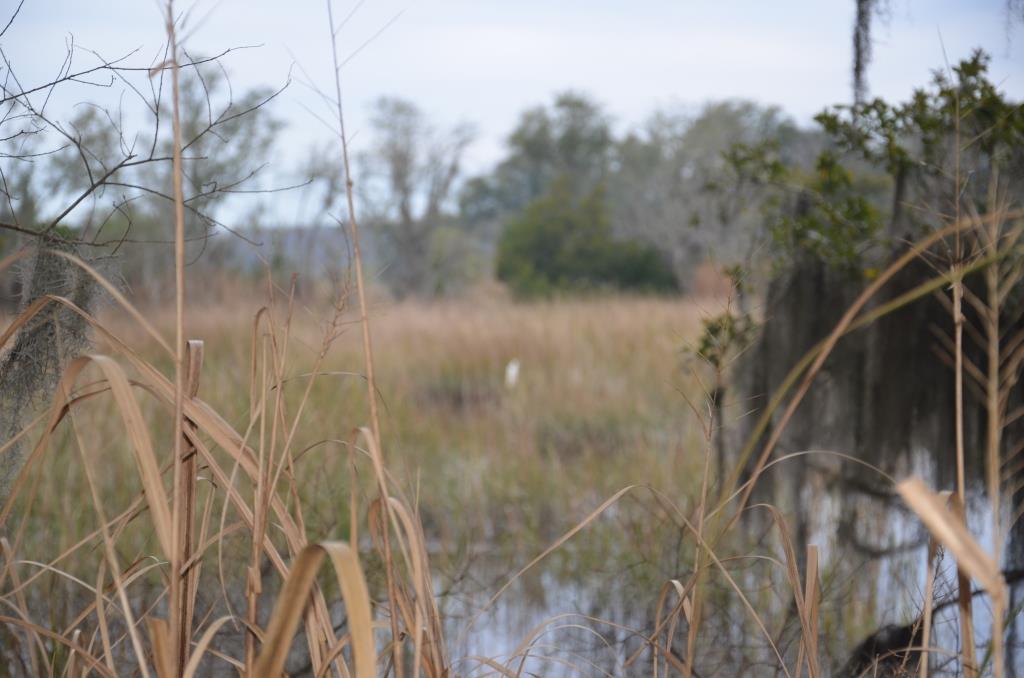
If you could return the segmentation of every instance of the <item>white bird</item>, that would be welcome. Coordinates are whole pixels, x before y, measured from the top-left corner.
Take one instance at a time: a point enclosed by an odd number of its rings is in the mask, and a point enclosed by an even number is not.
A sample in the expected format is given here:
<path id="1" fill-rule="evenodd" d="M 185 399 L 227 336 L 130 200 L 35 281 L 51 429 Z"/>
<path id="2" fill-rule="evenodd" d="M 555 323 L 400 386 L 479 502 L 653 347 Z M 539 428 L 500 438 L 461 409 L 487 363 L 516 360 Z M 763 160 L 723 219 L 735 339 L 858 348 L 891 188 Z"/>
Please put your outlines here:
<path id="1" fill-rule="evenodd" d="M 514 388 L 518 380 L 520 371 L 520 361 L 514 358 L 506 364 L 505 375 L 505 385 L 508 390 Z"/>

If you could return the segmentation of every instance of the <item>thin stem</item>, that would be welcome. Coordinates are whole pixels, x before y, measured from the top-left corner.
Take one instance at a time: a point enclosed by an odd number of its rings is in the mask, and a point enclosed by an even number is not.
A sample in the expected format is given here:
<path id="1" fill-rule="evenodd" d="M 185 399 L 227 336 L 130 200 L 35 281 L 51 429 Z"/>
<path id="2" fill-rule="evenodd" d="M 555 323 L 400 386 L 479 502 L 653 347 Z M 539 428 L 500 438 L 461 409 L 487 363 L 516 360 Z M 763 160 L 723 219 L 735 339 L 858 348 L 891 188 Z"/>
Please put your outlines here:
<path id="1" fill-rule="evenodd" d="M 183 412 L 186 350 L 184 324 L 185 290 L 184 198 L 183 194 L 181 145 L 182 139 L 179 82 L 180 71 L 177 60 L 178 48 L 174 17 L 173 0 L 168 0 L 166 8 L 166 27 L 170 48 L 173 112 L 172 124 L 173 136 L 172 168 L 175 215 L 175 277 L 176 319 L 175 390 L 174 399 L 172 533 L 175 537 L 175 544 L 170 557 L 170 613 L 171 647 L 174 651 L 174 670 L 177 675 L 188 661 L 189 631 L 185 627 L 185 590 L 181 574 L 181 562 L 186 531 L 183 524 L 186 501 L 183 456 L 184 419 Z"/>
<path id="2" fill-rule="evenodd" d="M 380 430 L 370 324 L 367 307 L 358 228 L 354 203 L 354 185 L 351 178 L 347 136 L 345 130 L 341 91 L 340 68 L 337 49 L 337 36 L 333 29 L 335 24 L 331 0 L 327 0 L 328 28 L 331 32 L 331 40 L 337 119 L 342 147 L 342 155 L 347 209 L 352 238 L 358 297 L 360 306 L 360 316 L 371 429 L 377 449 L 383 453 Z M 389 614 L 394 668 L 396 678 L 403 678 L 402 645 L 398 625 L 397 593 L 389 534 L 390 530 L 390 508 L 382 477 L 380 502 L 383 546 L 388 595 L 392 609 Z"/>

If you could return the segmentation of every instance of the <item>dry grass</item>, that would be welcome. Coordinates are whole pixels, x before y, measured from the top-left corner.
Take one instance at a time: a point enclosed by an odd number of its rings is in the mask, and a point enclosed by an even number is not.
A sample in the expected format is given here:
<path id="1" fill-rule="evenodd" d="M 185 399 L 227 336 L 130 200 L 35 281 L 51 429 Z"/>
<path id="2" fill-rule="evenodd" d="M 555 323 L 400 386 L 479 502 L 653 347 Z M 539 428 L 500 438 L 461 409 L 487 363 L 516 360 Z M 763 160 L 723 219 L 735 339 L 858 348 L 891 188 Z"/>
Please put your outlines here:
<path id="1" fill-rule="evenodd" d="M 275 675 L 286 660 L 320 673 L 368 675 L 399 660 L 410 674 L 445 675 L 453 664 L 434 573 L 470 567 L 466 547 L 485 543 L 526 568 L 499 585 L 479 615 L 501 602 L 502 592 L 552 561 L 579 579 L 624 552 L 641 561 L 664 563 L 673 530 L 687 555 L 674 569 L 635 574 L 624 590 L 645 592 L 652 625 L 646 629 L 608 620 L 554 618 L 534 629 L 508 656 L 463 658 L 462 671 L 518 675 L 528 658 L 558 655 L 542 638 L 574 628 L 612 628 L 633 640 L 618 669 L 634 670 L 646 656 L 651 673 L 692 672 L 700 661 L 724 661 L 707 638 L 721 631 L 720 609 L 742 615 L 723 622 L 751 636 L 783 674 L 818 676 L 838 618 L 821 601 L 829 575 L 812 547 L 801 565 L 784 516 L 772 506 L 748 507 L 769 514 L 774 546 L 761 556 L 736 529 L 738 511 L 723 498 L 713 503 L 707 475 L 714 429 L 682 414 L 689 399 L 701 421 L 698 377 L 679 349 L 694 337 L 710 305 L 691 302 L 625 298 L 519 305 L 506 302 L 385 305 L 372 308 L 382 437 L 389 444 L 387 463 L 369 427 L 361 342 L 345 300 L 308 309 L 279 290 L 264 309 L 199 309 L 186 315 L 190 334 L 206 340 L 197 398 L 187 389 L 183 399 L 185 450 L 198 465 L 189 521 L 193 521 L 187 548 L 174 539 L 172 463 L 175 355 L 166 337 L 177 324 L 171 312 L 141 313 L 119 304 L 93 325 L 99 354 L 73 363 L 51 408 L 27 432 L 34 449 L 4 514 L 3 620 L 10 643 L 6 661 L 32 674 L 66 675 L 71 668 L 101 675 L 207 673 L 228 665 L 246 674 Z M 182 572 L 184 650 L 176 654 L 168 598 L 174 549 Z M 964 551 L 964 567 L 994 592 L 993 566 L 974 547 Z M 961 553 L 953 543 L 923 509 L 922 516 L 952 554 Z M 522 363 L 519 382 L 505 384 L 504 368 L 513 357 Z M 878 310 L 844 319 L 835 336 L 874 317 Z M 318 580 L 315 570 L 326 554 L 339 576 Z M 385 524 L 391 543 L 392 592 L 386 584 Z M 721 492 L 723 497 L 745 497 L 752 480 Z M 786 591 L 796 620 L 776 600 L 771 591 Z M 921 297 L 946 282 L 938 278 L 913 293 Z M 753 558 L 765 562 L 758 575 L 747 564 Z M 763 471 L 789 462 L 775 457 Z"/>
<path id="2" fill-rule="evenodd" d="M 196 622 L 189 637 L 196 643 L 182 666 L 217 660 L 245 666 L 245 657 L 231 654 L 214 636 L 238 637 L 239 623 L 255 627 L 267 612 L 254 602 L 240 619 L 241 591 L 283 590 L 258 567 L 233 561 L 253 535 L 264 534 L 256 563 L 269 563 L 284 575 L 288 558 L 299 558 L 317 540 L 357 539 L 362 519 L 374 535 L 381 483 L 389 494 L 416 497 L 406 504 L 391 496 L 406 575 L 402 588 L 412 603 L 405 624 L 416 629 L 436 615 L 420 525 L 453 544 L 468 535 L 505 535 L 510 553 L 533 553 L 624 484 L 649 484 L 667 497 L 690 485 L 706 458 L 685 452 L 702 448 L 699 432 L 681 417 L 678 389 L 695 389 L 681 367 L 680 350 L 709 308 L 689 302 L 622 298 L 521 306 L 507 303 L 386 306 L 375 312 L 383 429 L 390 444 L 392 477 L 364 435 L 360 444 L 348 434 L 367 416 L 357 337 L 343 308 L 330 322 L 316 322 L 332 309 L 303 309 L 283 298 L 265 310 L 200 311 L 187 316 L 190 333 L 206 340 L 198 400 L 184 399 L 189 444 L 200 456 L 193 563 Z M 129 372 L 107 358 L 97 359 L 102 371 L 96 375 L 84 360 L 64 379 L 72 409 L 58 400 L 8 515 L 18 517 L 8 579 L 25 621 L 43 612 L 68 633 L 93 640 L 75 650 L 115 671 L 147 655 L 157 673 L 171 671 L 166 613 L 167 553 L 173 549 L 167 465 L 157 442 L 172 436 L 174 386 L 166 376 L 174 364 L 166 337 L 174 316 L 157 312 L 143 325 L 140 314 L 111 310 L 97 328 L 97 350 L 119 357 Z M 322 647 L 307 650 L 316 667 L 345 642 L 320 629 Z M 521 377 L 513 388 L 504 383 L 504 368 L 512 357 L 522 361 Z M 61 589 L 64 608 L 24 593 Z M 44 666 L 39 642 L 22 645 L 26 657 Z M 93 496 L 94 515 L 81 510 L 76 497 Z M 323 625 L 324 602 L 306 622 Z M 95 582 L 97 565 L 114 603 Z M 427 662 L 434 667 L 446 663 L 440 653 Z M 116 385 L 112 403 L 104 383 Z M 135 628 L 145 618 L 150 635 Z M 50 445 L 49 428 L 60 438 Z M 216 405 L 224 419 L 202 402 Z"/>
<path id="3" fill-rule="evenodd" d="M 503 521 L 529 521 L 529 507 L 513 507 L 520 515 L 510 516 L 502 503 L 525 491 L 529 498 L 543 498 L 560 483 L 583 489 L 575 496 L 547 497 L 559 514 L 576 515 L 625 484 L 655 480 L 666 492 L 689 480 L 703 462 L 699 432 L 687 414 L 678 390 L 700 396 L 693 381 L 683 369 L 683 347 L 695 338 L 701 316 L 710 306 L 686 301 L 621 299 L 516 306 L 507 302 L 383 305 L 374 310 L 378 387 L 382 401 L 381 426 L 388 443 L 390 467 L 405 481 L 416 482 L 416 469 L 431 469 L 419 478 L 422 511 L 432 515 L 475 513 L 482 519 L 500 512 Z M 299 449 L 343 436 L 346 430 L 368 420 L 358 334 L 348 323 L 323 360 L 295 445 Z M 236 347 L 249 341 L 252 310 L 240 308 L 229 311 L 207 310 L 189 315 L 193 335 L 206 340 L 206 363 L 201 395 L 233 421 L 247 416 L 249 355 Z M 290 397 L 300 393 L 319 345 L 319 328 L 314 313 L 295 312 L 288 361 L 293 366 L 284 390 Z M 521 361 L 520 377 L 514 388 L 505 387 L 505 369 L 512 358 Z M 143 342 L 147 356 L 155 354 L 153 342 Z M 532 539 L 548 539 L 554 525 Z M 315 447 L 309 454 L 323 456 Z"/>
<path id="4" fill-rule="evenodd" d="M 623 527 L 636 531 L 627 541 L 637 557 L 658 563 L 668 524 L 684 529 L 708 569 L 705 579 L 737 596 L 769 646 L 776 636 L 773 604 L 755 599 L 723 558 L 740 550 L 723 542 L 710 551 L 696 502 L 710 448 L 686 411 L 684 395 L 701 396 L 680 355 L 709 306 L 690 302 L 623 298 L 530 305 L 492 303 L 382 306 L 374 311 L 383 436 L 389 443 L 388 472 L 366 435 L 350 436 L 367 415 L 357 336 L 346 311 L 324 324 L 331 309 L 304 309 L 281 298 L 268 312 L 204 310 L 188 315 L 189 331 L 207 342 L 199 395 L 224 415 L 224 420 L 186 400 L 185 413 L 200 431 L 192 443 L 201 455 L 196 505 L 197 599 L 191 665 L 245 664 L 245 656 L 230 649 L 246 625 L 270 630 L 268 606 L 277 593 L 296 601 L 278 577 L 315 542 L 344 540 L 359 544 L 375 599 L 385 594 L 372 537 L 379 534 L 380 479 L 394 508 L 392 536 L 398 539 L 402 628 L 435 629 L 406 648 L 434 672 L 449 662 L 442 648 L 427 660 L 424 647 L 443 647 L 433 587 L 424 572 L 458 569 L 457 556 L 468 540 L 487 542 L 521 564 L 544 548 L 578 575 L 609 557 L 607 540 L 620 540 Z M 58 622 L 55 632 L 87 639 L 79 651 L 119 673 L 142 653 L 159 669 L 158 632 L 136 634 L 135 648 L 124 624 L 164 617 L 167 573 L 164 554 L 166 511 L 137 509 L 168 504 L 169 466 L 159 487 L 153 481 L 160 443 L 137 464 L 138 450 L 148 447 L 125 434 L 123 412 L 155 442 L 172 436 L 173 385 L 154 366 L 169 372 L 172 362 L 168 350 L 128 315 L 111 310 L 101 326 L 99 349 L 129 366 L 134 392 L 112 403 L 102 393 L 75 401 L 71 434 L 64 425 L 26 478 L 30 493 L 16 503 L 18 560 L 9 560 L 8 600 L 28 596 L 20 606 L 25 621 L 43 614 Z M 696 605 L 694 581 L 683 582 L 658 604 L 654 632 L 644 644 L 663 671 L 691 666 L 673 648 L 672 637 L 698 627 L 679 615 Z M 344 591 L 344 583 L 321 580 L 324 599 L 303 619 L 318 648 L 274 644 L 308 656 L 317 669 L 350 641 L 324 630 L 328 596 Z M 782 577 L 792 586 L 801 621 L 817 625 L 816 576 L 800 574 L 791 544 L 784 549 Z M 77 395 L 99 390 L 120 374 L 107 362 L 102 374 L 88 368 L 71 389 Z M 816 664 L 816 634 L 800 637 L 797 664 Z M 514 357 L 522 362 L 520 381 L 511 389 L 503 383 L 506 363 Z M 266 534 L 255 571 L 246 547 L 259 532 Z M 499 666 L 515 666 L 534 649 L 531 638 Z M 42 638 L 21 648 L 45 669 Z M 174 317 L 151 313 L 154 331 L 167 334 Z M 66 609 L 41 602 L 44 590 L 61 590 Z M 98 605 L 95 582 L 99 566 L 109 591 Z M 648 588 L 653 603 L 658 584 L 637 574 L 636 588 Z M 373 613 L 378 628 L 391 605 L 379 603 Z M 79 509 L 82 496 L 94 496 L 94 515 Z M 632 502 L 615 520 L 605 520 L 607 510 Z M 257 353 L 255 384 L 250 384 L 252 350 Z M 257 596 L 246 615 L 246 589 Z M 338 658 L 359 661 L 345 649 Z"/>
<path id="5" fill-rule="evenodd" d="M 615 673 L 698 675 L 735 657 L 719 638 L 739 633 L 735 646 L 758 645 L 745 669 L 818 678 L 828 657 L 823 590 L 828 574 L 812 544 L 801 561 L 786 516 L 775 506 L 747 502 L 761 475 L 798 457 L 772 455 L 779 435 L 838 340 L 883 313 L 935 291 L 973 269 L 990 267 L 989 333 L 999 336 L 997 302 L 1009 273 L 994 266 L 1004 255 L 999 225 L 1021 216 L 1007 210 L 937 231 L 876 278 L 833 330 L 794 370 L 769 409 L 779 408 L 792 388 L 780 421 L 767 417 L 726 479 L 710 477 L 717 414 L 701 397 L 708 377 L 681 357 L 707 308 L 683 300 L 617 299 L 518 305 L 502 302 L 370 307 L 363 279 L 350 185 L 348 218 L 356 250 L 354 288 L 343 287 L 327 306 L 305 308 L 290 291 L 273 288 L 266 307 L 187 311 L 180 176 L 177 181 L 175 312 L 142 314 L 108 284 L 115 305 L 100 321 L 62 297 L 43 298 L 10 323 L 0 341 L 1 349 L 36 315 L 64 307 L 85 317 L 96 336 L 97 353 L 80 357 L 67 367 L 50 406 L 17 435 L 32 447 L 0 512 L 2 661 L 18 673 L 49 676 L 206 675 L 219 671 L 255 676 L 279 676 L 286 665 L 317 676 L 525 675 L 533 657 L 586 673 L 602 672 L 592 658 L 549 640 L 550 634 L 573 629 L 589 634 L 614 654 Z M 674 562 L 658 579 L 616 582 L 653 621 L 635 627 L 582 614 L 547 618 L 502 657 L 452 657 L 435 574 L 470 544 L 495 547 L 524 565 L 499 585 L 463 628 L 468 634 L 511 587 L 574 545 L 564 565 L 578 579 L 617 550 L 640 562 Z M 994 674 L 1002 672 L 999 639 L 1005 595 L 998 566 L 938 498 L 917 481 L 898 486 L 935 537 L 994 600 Z M 969 229 L 988 238 L 972 261 L 881 308 L 867 304 L 895 273 L 934 241 Z M 992 436 L 1003 428 L 1005 374 L 988 374 Z M 754 514 L 764 517 L 761 546 L 753 545 L 738 528 Z M 167 6 L 172 59 L 159 67 L 177 71 L 174 12 Z M 517 384 L 505 384 L 505 366 L 515 358 L 523 368 Z M 614 649 L 601 630 L 614 629 L 624 650 Z M 973 671 L 973 644 L 957 659 Z M 915 670 L 906 647 L 898 670 Z M 680 414 L 689 402 L 698 425 Z M 345 138 L 337 83 L 339 133 Z M 991 463 L 999 454 L 998 438 L 989 449 Z M 318 574 L 325 559 L 336 576 Z M 1024 358 L 1010 358 L 1014 376 Z"/>

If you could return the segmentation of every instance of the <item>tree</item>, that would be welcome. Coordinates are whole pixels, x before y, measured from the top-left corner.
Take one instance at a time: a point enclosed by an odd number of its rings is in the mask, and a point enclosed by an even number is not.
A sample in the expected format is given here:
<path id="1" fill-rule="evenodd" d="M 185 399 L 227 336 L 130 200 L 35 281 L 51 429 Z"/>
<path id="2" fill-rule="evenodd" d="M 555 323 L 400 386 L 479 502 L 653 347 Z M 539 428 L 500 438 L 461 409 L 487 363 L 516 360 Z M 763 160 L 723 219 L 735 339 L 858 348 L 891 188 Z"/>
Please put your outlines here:
<path id="1" fill-rule="evenodd" d="M 452 262 L 466 253 L 467 240 L 454 237 L 451 231 L 459 227 L 449 203 L 460 176 L 462 156 L 473 138 L 473 130 L 464 124 L 439 132 L 413 103 L 397 98 L 381 98 L 375 103 L 372 124 L 374 138 L 369 150 L 360 157 L 363 180 L 360 186 L 360 195 L 370 216 L 370 222 L 382 238 L 381 251 L 387 262 L 383 278 L 397 297 L 433 295 L 444 290 L 452 270 Z"/>
<path id="2" fill-rule="evenodd" d="M 199 64 L 181 71 L 179 95 L 183 144 L 182 171 L 186 205 L 185 228 L 187 255 L 193 280 L 208 274 L 218 275 L 227 250 L 257 244 L 221 218 L 225 206 L 240 207 L 244 204 L 239 198 L 261 193 L 261 175 L 274 155 L 274 140 L 284 124 L 269 105 L 280 91 L 259 87 L 238 93 L 232 88 L 226 68 L 213 64 Z M 139 195 L 104 226 L 105 239 L 112 240 L 123 237 L 131 241 L 122 246 L 122 272 L 136 293 L 150 302 L 160 302 L 169 292 L 160 275 L 167 267 L 168 259 L 154 241 L 165 240 L 166 225 L 173 222 L 171 165 L 162 163 L 146 165 L 128 179 L 114 182 L 116 189 L 127 189 Z M 168 125 L 155 145 L 161 156 L 170 157 L 172 142 Z M 170 119 L 169 102 L 163 101 L 159 110 L 160 119 Z M 211 241 L 233 239 L 230 245 L 211 248 Z M 251 221 L 243 218 L 238 221 L 251 227 Z"/>
<path id="3" fill-rule="evenodd" d="M 876 17 L 887 21 L 890 0 L 854 0 L 855 12 L 852 41 L 853 45 L 852 80 L 853 86 L 853 102 L 858 105 L 866 103 L 868 96 L 867 70 L 872 59 L 872 27 Z M 1008 29 L 1016 22 L 1024 22 L 1024 0 L 1004 0 L 1003 11 Z"/>
<path id="4" fill-rule="evenodd" d="M 4 250 L 22 249 L 21 306 L 27 308 L 46 299 L 67 298 L 86 313 L 93 312 L 102 290 L 95 278 L 62 254 L 73 254 L 116 279 L 118 262 L 138 263 L 139 257 L 123 257 L 126 246 L 145 243 L 142 253 L 156 252 L 155 244 L 169 242 L 172 220 L 150 219 L 151 228 L 141 228 L 150 212 L 145 203 L 172 201 L 169 178 L 172 161 L 166 136 L 171 132 L 167 108 L 170 62 L 129 64 L 134 52 L 113 61 L 76 47 L 71 41 L 56 79 L 41 83 L 23 83 L 11 58 L 0 48 L 5 71 L 0 93 L 0 227 L 5 235 L 0 244 Z M 88 324 L 85 316 L 54 302 L 24 322 L 0 362 L 0 442 L 9 443 L 31 417 L 35 406 L 51 395 L 67 363 L 88 346 Z M 212 158 L 194 153 L 215 138 L 237 148 L 244 147 L 247 120 L 274 95 L 252 95 L 244 107 L 214 106 L 209 84 L 202 83 L 191 90 L 207 115 L 191 127 L 186 142 L 186 165 L 197 171 Z M 203 225 L 196 238 L 200 252 L 211 225 L 221 225 L 209 211 L 222 195 L 241 190 L 253 175 L 244 169 L 244 159 L 254 157 L 244 153 L 230 158 L 231 166 L 220 165 L 230 179 L 219 173 L 205 175 L 185 193 L 186 210 Z M 82 102 L 67 116 L 53 110 L 53 91 L 72 85 L 93 87 L 98 99 L 118 102 L 108 107 L 99 102 Z M 20 443 L 12 443 L 0 465 L 0 497 L 20 469 L 23 450 Z M 149 281 L 159 290 L 159 274 L 169 267 L 134 269 L 138 276 L 130 282 Z M 214 65 L 219 56 L 180 63 L 182 71 L 198 74 L 201 67 Z M 85 67 L 77 65 L 84 52 L 96 60 Z M 212 154 L 225 151 L 215 144 L 202 151 Z M 152 262 L 163 265 L 170 256 L 152 258 Z M 3 31 L 11 27 L 18 15 L 17 9 Z"/>
<path id="5" fill-rule="evenodd" d="M 772 393 L 789 378 L 784 371 L 828 335 L 857 298 L 866 303 L 859 317 L 878 313 L 878 318 L 829 349 L 826 380 L 808 381 L 787 407 L 785 432 L 775 429 L 753 466 L 756 477 L 775 449 L 835 449 L 855 451 L 860 459 L 887 469 L 899 468 L 920 450 L 929 450 L 934 485 L 953 484 L 963 503 L 970 474 L 985 476 L 995 563 L 1009 532 L 1007 568 L 1016 569 L 1024 559 L 1024 532 L 1019 521 L 1003 522 L 1005 496 L 1019 507 L 1021 480 L 1022 395 L 1018 385 L 1024 360 L 1024 257 L 1019 207 L 1024 199 L 1024 106 L 1007 98 L 987 77 L 988 57 L 979 53 L 935 74 L 931 83 L 900 104 L 877 99 L 831 109 L 816 117 L 829 141 L 810 174 L 783 166 L 765 149 L 741 148 L 739 173 L 778 187 L 779 197 L 768 215 L 775 223 L 778 274 L 768 287 L 764 333 L 748 355 L 749 379 L 741 399 Z M 963 569 L 958 574 L 962 609 L 960 642 L 964 667 L 974 664 L 970 582 Z M 797 476 L 775 476 L 779 494 L 764 500 L 779 505 L 806 484 L 802 466 Z M 1000 663 L 1004 609 L 997 597 L 993 607 L 991 656 Z M 736 460 L 736 469 L 747 468 L 759 431 Z M 865 280 L 884 268 L 887 277 L 874 289 L 865 290 Z M 908 243 L 925 244 L 925 237 L 934 243 L 912 258 Z M 798 553 L 809 530 L 800 524 L 794 545 Z M 772 430 L 782 409 L 759 420 Z M 932 627 L 927 621 L 920 625 L 926 647 Z M 1019 610 L 1019 589 L 1009 601 L 1009 610 Z M 873 484 L 849 483 L 874 493 Z"/>
<path id="6" fill-rule="evenodd" d="M 677 276 L 684 285 L 697 266 L 712 257 L 724 263 L 747 262 L 765 238 L 760 207 L 765 197 L 763 188 L 753 182 L 739 181 L 728 155 L 737 143 L 756 145 L 768 143 L 781 152 L 779 161 L 789 166 L 809 162 L 818 145 L 817 136 L 799 129 L 777 109 L 745 101 L 726 101 L 706 105 L 695 117 L 682 112 L 659 112 L 616 144 L 609 194 L 613 223 L 617 234 L 656 245 L 668 254 Z"/>
<path id="7" fill-rule="evenodd" d="M 563 291 L 574 292 L 606 288 L 650 292 L 665 292 L 677 289 L 676 278 L 661 253 L 652 247 L 635 241 L 614 239 L 606 210 L 604 189 L 600 186 L 579 200 L 574 197 L 570 180 L 563 178 L 554 182 L 548 193 L 531 203 L 520 218 L 509 223 L 498 246 L 497 277 L 509 285 L 518 297 L 544 296 Z"/>
<path id="8" fill-rule="evenodd" d="M 779 257 L 811 256 L 844 268 L 870 270 L 889 255 L 888 243 L 916 239 L 969 209 L 981 215 L 998 208 L 998 200 L 1018 201 L 1024 196 L 1015 182 L 1024 172 L 1024 111 L 1018 103 L 1007 100 L 987 77 L 988 56 L 978 50 L 950 70 L 935 73 L 930 87 L 916 89 L 909 101 L 895 105 L 878 98 L 861 104 L 833 107 L 816 116 L 830 144 L 820 153 L 813 172 L 805 174 L 780 162 L 763 148 L 740 147 L 732 155 L 738 174 L 778 188 L 778 197 L 768 214 Z"/>
<path id="9" fill-rule="evenodd" d="M 565 92 L 558 95 L 549 107 L 538 107 L 525 111 L 507 140 L 508 154 L 490 174 L 474 178 L 467 183 L 460 194 L 460 207 L 464 220 L 487 237 L 496 238 L 502 224 L 529 204 L 549 191 L 554 181 L 564 179 L 575 196 L 580 197 L 590 193 L 607 178 L 612 155 L 613 139 L 609 118 L 595 102 L 578 93 Z"/>
<path id="10" fill-rule="evenodd" d="M 168 64 L 158 65 L 151 80 L 146 67 L 130 66 L 119 59 L 74 72 L 70 55 L 61 77 L 54 82 L 22 88 L 15 76 L 3 86 L 2 99 L 8 113 L 0 121 L 0 178 L 11 179 L 0 183 L 0 228 L 20 236 L 14 248 L 63 227 L 82 256 L 117 262 L 117 272 L 143 300 L 155 300 L 167 290 L 160 274 L 167 269 L 168 258 L 157 245 L 168 242 L 167 225 L 173 222 L 171 175 L 170 104 L 164 80 Z M 273 140 L 282 123 L 271 114 L 267 105 L 282 90 L 254 89 L 237 96 L 231 88 L 226 69 L 215 57 L 196 57 L 181 66 L 181 114 L 187 238 L 192 262 L 204 252 L 208 239 L 215 231 L 236 232 L 218 218 L 218 209 L 235 195 L 259 192 L 258 176 L 273 152 Z M 81 80 L 84 73 L 97 80 L 98 99 L 77 104 L 66 117 L 48 108 L 47 91 Z M 106 93 L 106 86 L 123 85 L 122 97 L 114 98 Z"/>

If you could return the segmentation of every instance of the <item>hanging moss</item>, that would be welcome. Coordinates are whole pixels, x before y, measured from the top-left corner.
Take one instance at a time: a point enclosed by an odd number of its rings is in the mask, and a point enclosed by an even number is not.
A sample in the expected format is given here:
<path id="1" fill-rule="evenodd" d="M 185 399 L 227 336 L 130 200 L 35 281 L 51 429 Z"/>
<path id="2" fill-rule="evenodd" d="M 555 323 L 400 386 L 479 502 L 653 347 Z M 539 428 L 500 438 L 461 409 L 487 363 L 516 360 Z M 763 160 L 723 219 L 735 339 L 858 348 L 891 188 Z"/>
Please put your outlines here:
<path id="1" fill-rule="evenodd" d="M 51 302 L 25 324 L 18 333 L 11 347 L 0 360 L 0 443 L 5 443 L 16 436 L 39 406 L 51 400 L 66 365 L 89 346 L 87 322 L 80 314 L 60 303 Z M 34 252 L 22 270 L 22 312 L 36 301 L 47 296 L 64 297 L 83 310 L 89 311 L 95 307 L 100 287 L 93 277 L 57 252 L 76 253 L 76 248 L 60 233 L 39 237 L 34 247 Z M 6 497 L 23 463 L 24 446 L 17 444 L 7 450 L 0 459 L 0 498 Z"/>

